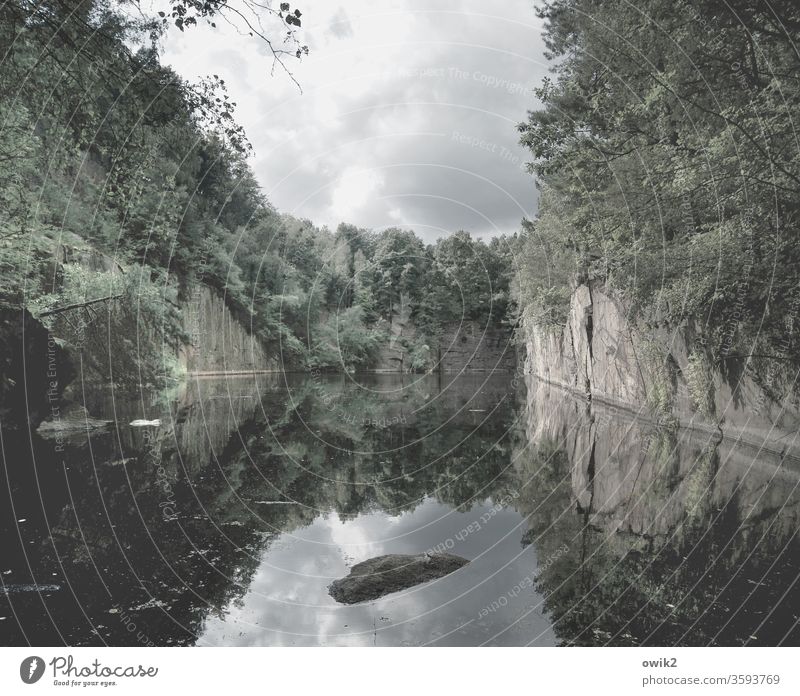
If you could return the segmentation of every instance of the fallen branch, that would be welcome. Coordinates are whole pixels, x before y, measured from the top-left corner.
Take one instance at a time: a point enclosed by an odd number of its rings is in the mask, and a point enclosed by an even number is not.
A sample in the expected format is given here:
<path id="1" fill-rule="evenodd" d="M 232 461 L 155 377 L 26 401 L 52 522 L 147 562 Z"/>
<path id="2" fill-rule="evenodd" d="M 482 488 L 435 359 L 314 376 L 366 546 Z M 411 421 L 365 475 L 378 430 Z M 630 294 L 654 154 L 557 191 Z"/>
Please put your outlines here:
<path id="1" fill-rule="evenodd" d="M 727 355 L 719 357 L 715 361 L 715 365 L 729 360 L 759 358 L 776 360 L 780 361 L 791 362 L 795 360 L 793 357 L 787 356 L 764 354 L 756 354 L 741 355 Z"/>
<path id="2" fill-rule="evenodd" d="M 48 316 L 80 308 L 84 308 L 97 303 L 123 298 L 124 293 L 121 294 L 113 295 L 86 301 L 44 311 L 39 313 L 40 317 Z"/>

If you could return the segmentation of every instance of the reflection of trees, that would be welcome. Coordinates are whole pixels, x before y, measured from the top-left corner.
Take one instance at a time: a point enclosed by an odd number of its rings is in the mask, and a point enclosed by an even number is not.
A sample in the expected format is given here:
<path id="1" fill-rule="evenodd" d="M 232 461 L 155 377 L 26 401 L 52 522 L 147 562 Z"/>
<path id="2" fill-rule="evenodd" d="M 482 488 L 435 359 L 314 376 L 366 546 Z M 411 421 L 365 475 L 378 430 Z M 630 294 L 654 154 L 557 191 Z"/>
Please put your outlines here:
<path id="1" fill-rule="evenodd" d="M 504 403 L 484 425 L 478 425 L 495 404 L 480 402 L 486 413 L 479 418 L 463 413 L 439 430 L 435 429 L 452 415 L 452 399 L 428 402 L 435 391 L 431 379 L 391 397 L 371 394 L 335 378 L 328 387 L 345 413 L 369 414 L 372 421 L 406 417 L 384 428 L 340 418 L 326 406 L 311 381 L 291 386 L 292 401 L 273 383 L 259 390 L 246 383 L 236 388 L 202 383 L 202 399 L 192 390 L 168 402 L 155 400 L 147 412 L 118 410 L 119 432 L 99 432 L 69 445 L 63 455 L 69 489 L 59 483 L 64 475 L 51 443 L 36 439 L 34 453 L 41 477 L 44 464 L 58 484 L 47 487 L 44 505 L 48 519 L 30 520 L 39 541 L 24 549 L 37 571 L 35 578 L 23 578 L 25 560 L 20 553 L 7 559 L 15 569 L 14 582 L 51 582 L 66 575 L 71 585 L 46 600 L 51 622 L 35 594 L 14 597 L 15 608 L 34 631 L 25 637 L 38 644 L 132 644 L 145 638 L 158 644 L 191 643 L 209 614 L 221 615 L 245 594 L 265 550 L 277 534 L 297 530 L 330 511 L 347 520 L 372 509 L 394 514 L 414 509 L 428 495 L 456 506 L 487 498 L 501 484 L 509 453 L 494 445 L 507 428 L 511 405 Z M 34 470 L 20 438 L 14 502 L 39 507 Z M 161 416 L 163 426 L 147 432 L 123 427 L 131 418 Z M 8 642 L 25 642 L 23 636 L 14 634 Z M 10 519 L 2 537 L 12 535 Z"/>
<path id="2" fill-rule="evenodd" d="M 293 394 L 295 407 L 278 426 L 267 427 L 260 419 L 255 419 L 239 431 L 245 446 L 231 455 L 233 461 L 242 458 L 253 461 L 269 487 L 262 492 L 273 500 L 293 500 L 315 510 L 336 512 L 341 518 L 350 518 L 366 510 L 379 509 L 394 514 L 413 509 L 428 495 L 457 507 L 490 497 L 501 481 L 510 455 L 497 441 L 502 439 L 510 418 L 510 402 L 501 406 L 486 423 L 464 417 L 452 419 L 446 427 L 439 427 L 451 414 L 444 403 L 436 402 L 413 414 L 425 404 L 427 392 L 423 387 L 407 390 L 397 402 L 355 389 L 342 391 L 333 398 L 334 408 L 325 405 L 306 385 L 302 392 Z M 364 419 L 390 424 L 386 426 L 364 425 Z M 355 420 L 339 417 L 339 413 L 354 414 Z M 285 507 L 282 514 L 291 515 L 291 508 Z"/>
<path id="3" fill-rule="evenodd" d="M 528 513 L 529 530 L 524 540 L 535 545 L 541 569 L 537 579 L 558 634 L 566 644 L 735 645 L 750 641 L 757 645 L 774 645 L 784 639 L 797 642 L 794 611 L 800 597 L 795 581 L 800 569 L 795 533 L 798 515 L 797 477 L 723 444 L 715 447 L 684 432 L 656 430 L 651 426 L 607 417 L 599 410 L 594 421 L 561 423 L 558 419 L 570 410 L 549 409 L 542 405 L 570 397 L 534 387 L 530 394 L 544 403 L 530 403 L 528 431 L 543 434 L 521 466 L 519 509 Z M 591 462 L 583 456 L 582 438 L 566 426 L 592 429 Z M 556 553 L 565 544 L 569 552 Z"/>

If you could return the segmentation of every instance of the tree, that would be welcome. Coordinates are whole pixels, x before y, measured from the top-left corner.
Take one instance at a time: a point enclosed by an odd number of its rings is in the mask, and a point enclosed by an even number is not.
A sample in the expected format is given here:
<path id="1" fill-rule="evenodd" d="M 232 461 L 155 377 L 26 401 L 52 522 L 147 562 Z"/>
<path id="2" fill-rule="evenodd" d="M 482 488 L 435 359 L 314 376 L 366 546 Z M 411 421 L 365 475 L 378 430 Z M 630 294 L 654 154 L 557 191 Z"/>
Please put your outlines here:
<path id="1" fill-rule="evenodd" d="M 708 328 L 708 342 L 721 359 L 732 349 L 725 326 L 734 314 L 743 317 L 736 340 L 745 344 L 748 336 L 774 344 L 785 331 L 784 321 L 769 307 L 790 305 L 798 262 L 797 223 L 800 212 L 800 159 L 793 126 L 800 102 L 799 58 L 794 46 L 800 15 L 797 4 L 784 0 L 776 3 L 735 1 L 694 4 L 653 0 L 632 4 L 621 1 L 552 0 L 538 11 L 546 23 L 545 39 L 554 70 L 536 94 L 544 105 L 519 126 L 523 142 L 535 157 L 531 167 L 546 195 L 536 227 L 539 242 L 545 233 L 562 254 L 570 255 L 575 280 L 600 279 L 630 300 L 637 310 L 655 313 L 674 324 L 695 320 Z"/>
<path id="2" fill-rule="evenodd" d="M 420 261 L 425 255 L 424 246 L 412 231 L 390 228 L 379 234 L 372 259 L 364 273 L 367 278 L 376 311 L 380 317 L 390 321 L 394 309 L 404 296 L 410 300 L 415 299 L 419 288 L 418 282 L 420 278 Z"/>

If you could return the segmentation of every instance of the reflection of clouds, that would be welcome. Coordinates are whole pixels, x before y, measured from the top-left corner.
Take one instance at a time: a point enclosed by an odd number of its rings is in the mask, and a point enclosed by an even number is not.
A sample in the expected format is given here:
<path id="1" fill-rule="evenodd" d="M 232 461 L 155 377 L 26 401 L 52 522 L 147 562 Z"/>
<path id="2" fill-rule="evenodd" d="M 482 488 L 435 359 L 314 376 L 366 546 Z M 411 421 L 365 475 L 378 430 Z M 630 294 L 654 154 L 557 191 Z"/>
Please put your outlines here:
<path id="1" fill-rule="evenodd" d="M 321 490 L 305 482 L 290 494 L 302 499 L 306 493 L 320 511 L 312 524 L 294 522 L 281 527 L 286 531 L 273 540 L 269 552 L 254 554 L 255 573 L 243 588 L 243 599 L 224 605 L 225 619 L 209 619 L 200 642 L 227 642 L 233 634 L 244 644 L 371 644 L 379 633 L 379 644 L 421 643 L 445 635 L 448 642 L 480 643 L 499 632 L 504 616 L 496 615 L 496 623 L 476 622 L 475 604 L 484 604 L 496 596 L 498 581 L 512 586 L 535 566 L 528 551 L 526 564 L 506 579 L 504 565 L 521 553 L 519 545 L 512 544 L 491 563 L 479 559 L 496 537 L 488 535 L 450 550 L 474 561 L 467 576 L 413 588 L 375 603 L 355 608 L 338 606 L 329 596 L 326 589 L 333 579 L 345 576 L 354 563 L 387 553 L 419 553 L 442 539 L 453 536 L 480 516 L 477 510 L 456 514 L 447 506 L 422 500 L 435 491 L 425 472 L 438 470 L 422 456 L 407 465 L 422 469 L 378 483 L 369 472 L 384 459 L 376 451 L 383 439 L 363 443 L 365 468 L 353 469 L 365 475 L 370 493 L 359 502 L 359 492 L 353 492 L 349 457 L 322 469 L 341 479 L 335 486 Z M 396 377 L 367 380 L 371 387 L 337 389 L 321 378 L 308 395 L 302 381 L 294 391 L 292 402 L 303 405 L 309 419 L 300 432 L 314 431 L 320 438 L 335 441 L 350 428 L 319 402 L 319 394 L 336 394 L 335 401 L 348 410 L 387 414 L 396 408 L 426 411 L 414 420 L 434 429 L 433 434 L 416 433 L 424 442 L 436 444 L 436 430 L 458 424 L 459 442 L 483 443 L 482 452 L 499 436 L 491 426 L 488 433 L 478 434 L 472 430 L 507 394 L 507 377 L 455 376 L 442 392 L 427 377 L 416 380 L 410 394 L 407 385 L 398 390 Z M 283 450 L 295 450 L 291 463 L 282 462 L 288 473 L 313 447 L 293 441 L 298 426 L 291 424 L 275 433 Z M 548 636 L 547 623 L 538 616 L 502 638 L 522 644 L 532 636 Z M 469 491 L 488 485 L 496 474 L 490 465 L 477 482 L 471 480 L 475 473 L 465 475 Z M 518 517 L 512 513 L 513 524 L 499 531 L 513 539 L 521 536 Z M 466 410 L 474 397 L 484 408 L 479 418 Z M 367 512 L 366 499 L 379 507 L 381 512 Z M 392 513 L 410 506 L 412 511 L 397 515 Z M 454 485 L 458 476 L 454 471 L 448 481 Z M 286 508 L 273 506 L 272 512 L 284 512 Z M 434 391 L 437 395 L 433 402 L 426 401 Z M 384 618 L 375 624 L 377 610 Z M 339 518 L 332 510 L 346 511 Z M 393 387 L 385 390 L 387 380 Z M 502 430 L 498 420 L 491 421 Z"/>
<path id="2" fill-rule="evenodd" d="M 351 521 L 342 521 L 332 515 L 322 522 L 328 525 L 332 543 L 339 547 L 354 564 L 385 553 L 384 544 L 379 541 L 371 541 L 377 535 L 379 540 L 383 536 L 379 531 L 386 519 L 377 514 L 363 515 Z"/>
<path id="3" fill-rule="evenodd" d="M 414 510 L 392 518 L 373 512 L 344 522 L 332 516 L 318 518 L 308 527 L 295 533 L 291 544 L 279 540 L 265 552 L 247 593 L 236 605 L 226 608 L 223 618 L 208 618 L 200 644 L 281 645 L 387 645 L 420 644 L 442 635 L 447 643 L 475 644 L 487 639 L 512 622 L 520 607 L 536 604 L 540 599 L 533 590 L 491 617 L 476 622 L 476 609 L 494 599 L 501 588 L 512 586 L 536 566 L 532 547 L 521 551 L 519 541 L 524 525 L 522 517 L 506 509 L 493 518 L 491 530 L 460 541 L 451 552 L 473 559 L 470 564 L 449 576 L 362 605 L 339 605 L 328 594 L 327 587 L 333 579 L 347 575 L 350 566 L 368 558 L 389 553 L 419 553 L 444 538 L 454 537 L 463 527 L 486 512 L 492 505 L 480 505 L 467 512 L 458 512 L 429 498 Z M 546 619 L 534 611 L 530 618 L 502 637 L 506 642 L 521 644 L 538 635 L 545 645 L 554 642 Z"/>

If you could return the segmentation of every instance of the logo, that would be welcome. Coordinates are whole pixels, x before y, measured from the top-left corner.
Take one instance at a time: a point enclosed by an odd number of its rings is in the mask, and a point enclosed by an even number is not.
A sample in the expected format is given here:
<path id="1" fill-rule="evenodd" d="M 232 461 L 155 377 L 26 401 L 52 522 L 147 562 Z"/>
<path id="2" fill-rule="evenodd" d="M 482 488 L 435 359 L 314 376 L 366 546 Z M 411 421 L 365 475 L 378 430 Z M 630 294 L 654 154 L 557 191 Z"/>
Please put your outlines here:
<path id="1" fill-rule="evenodd" d="M 35 683 L 43 676 L 45 669 L 45 662 L 41 657 L 35 656 L 31 656 L 24 659 L 20 666 L 20 676 L 23 682 L 27 684 L 31 684 Z"/>

